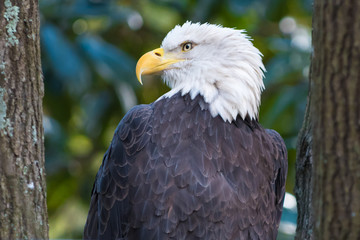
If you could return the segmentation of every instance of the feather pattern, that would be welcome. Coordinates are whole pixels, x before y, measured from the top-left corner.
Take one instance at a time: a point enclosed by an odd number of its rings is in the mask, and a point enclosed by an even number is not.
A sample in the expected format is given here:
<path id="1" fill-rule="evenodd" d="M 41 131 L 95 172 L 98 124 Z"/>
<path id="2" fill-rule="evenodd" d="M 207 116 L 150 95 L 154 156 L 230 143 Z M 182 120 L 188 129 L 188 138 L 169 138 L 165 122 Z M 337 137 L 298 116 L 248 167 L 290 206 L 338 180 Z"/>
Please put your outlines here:
<path id="1" fill-rule="evenodd" d="M 93 187 L 89 213 L 84 232 L 84 239 L 252 239 L 276 239 L 285 191 L 285 182 L 287 171 L 287 155 L 284 143 L 279 134 L 272 130 L 264 130 L 257 121 L 248 117 L 244 119 L 239 116 L 232 122 L 224 122 L 220 116 L 212 117 L 209 106 L 200 94 L 193 98 L 188 94 L 183 95 L 179 92 L 168 98 L 163 98 L 152 104 L 136 106 L 126 114 L 116 130 L 110 146 L 104 157 Z"/>

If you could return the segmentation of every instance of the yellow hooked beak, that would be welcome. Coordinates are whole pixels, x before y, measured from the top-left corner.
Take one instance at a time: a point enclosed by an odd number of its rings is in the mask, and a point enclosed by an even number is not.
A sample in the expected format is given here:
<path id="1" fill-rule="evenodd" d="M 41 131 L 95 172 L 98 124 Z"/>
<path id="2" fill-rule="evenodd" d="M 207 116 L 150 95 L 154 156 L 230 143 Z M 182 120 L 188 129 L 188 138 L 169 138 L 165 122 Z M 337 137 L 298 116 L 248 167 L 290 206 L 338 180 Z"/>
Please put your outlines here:
<path id="1" fill-rule="evenodd" d="M 169 68 L 169 66 L 180 61 L 184 61 L 180 59 L 170 58 L 168 57 L 170 56 L 164 56 L 164 51 L 162 48 L 158 48 L 145 54 L 138 60 L 136 68 L 136 74 L 138 81 L 142 84 L 141 76 L 144 75 L 156 73 L 164 70 Z"/>

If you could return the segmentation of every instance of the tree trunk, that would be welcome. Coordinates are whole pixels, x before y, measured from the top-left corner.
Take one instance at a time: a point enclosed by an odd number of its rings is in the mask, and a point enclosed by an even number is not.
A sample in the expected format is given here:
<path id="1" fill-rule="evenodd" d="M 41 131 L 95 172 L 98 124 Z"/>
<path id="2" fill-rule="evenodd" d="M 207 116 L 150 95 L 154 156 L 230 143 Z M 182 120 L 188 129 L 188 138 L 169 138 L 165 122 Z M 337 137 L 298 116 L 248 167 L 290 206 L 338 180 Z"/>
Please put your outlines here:
<path id="1" fill-rule="evenodd" d="M 312 144 L 312 124 L 310 110 L 311 96 L 311 92 L 310 90 L 303 126 L 299 134 L 298 139 L 297 150 L 296 171 L 295 194 L 297 201 L 298 212 L 297 227 L 297 233 L 295 239 L 300 240 L 312 239 L 313 221 L 312 217 L 313 215 L 311 206 L 312 202 L 312 173 L 313 167 Z"/>
<path id="2" fill-rule="evenodd" d="M 296 192 L 298 201 L 298 226 L 296 239 L 360 239 L 360 103 L 359 99 L 360 93 L 360 2 L 356 0 L 315 0 L 314 5 L 313 30 L 313 43 L 314 51 L 312 56 L 311 73 L 311 88 L 309 96 L 308 109 L 303 128 L 299 136 L 298 148 Z"/>
<path id="3" fill-rule="evenodd" d="M 39 33 L 39 13 L 37 0 L 0 0 L 0 239 L 48 239 L 45 174 L 44 165 L 44 151 L 42 117 L 42 100 L 44 91 L 41 71 Z"/>

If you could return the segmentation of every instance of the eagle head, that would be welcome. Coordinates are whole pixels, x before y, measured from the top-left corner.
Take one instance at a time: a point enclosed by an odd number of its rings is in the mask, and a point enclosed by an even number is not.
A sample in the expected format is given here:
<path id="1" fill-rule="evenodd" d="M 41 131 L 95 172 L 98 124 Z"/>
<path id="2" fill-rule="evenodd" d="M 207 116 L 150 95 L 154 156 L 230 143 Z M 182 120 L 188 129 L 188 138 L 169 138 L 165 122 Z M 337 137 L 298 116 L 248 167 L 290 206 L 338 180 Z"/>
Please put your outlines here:
<path id="1" fill-rule="evenodd" d="M 189 94 L 193 100 L 199 93 L 209 105 L 210 112 L 213 117 L 219 116 L 225 121 L 231 122 L 239 116 L 244 119 L 248 116 L 252 119 L 257 119 L 261 97 L 261 93 L 264 88 L 263 80 L 265 68 L 262 62 L 262 54 L 252 43 L 250 38 L 246 35 L 244 30 L 239 30 L 206 23 L 205 24 L 186 22 L 182 26 L 178 25 L 167 34 L 162 43 L 161 47 L 145 54 L 139 59 L 136 68 L 137 77 L 141 84 L 141 76 L 160 72 L 165 83 L 173 89 L 161 97 L 170 97 L 179 92 L 183 95 Z"/>

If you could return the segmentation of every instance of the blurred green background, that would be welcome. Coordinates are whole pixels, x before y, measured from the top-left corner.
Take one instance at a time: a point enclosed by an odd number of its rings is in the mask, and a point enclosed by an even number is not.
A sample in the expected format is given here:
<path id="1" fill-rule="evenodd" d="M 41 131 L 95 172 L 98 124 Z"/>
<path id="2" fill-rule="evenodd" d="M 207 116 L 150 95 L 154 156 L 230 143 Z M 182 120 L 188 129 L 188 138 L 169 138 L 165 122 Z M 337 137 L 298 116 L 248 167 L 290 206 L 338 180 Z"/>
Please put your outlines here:
<path id="1" fill-rule="evenodd" d="M 152 102 L 169 90 L 157 76 L 147 78 L 142 87 L 137 81 L 135 74 L 135 65 L 138 58 L 144 53 L 160 46 L 162 39 L 177 24 L 182 24 L 187 20 L 213 23 L 246 30 L 254 40 L 254 44 L 264 54 L 264 62 L 267 69 L 265 83 L 266 89 L 262 96 L 262 103 L 260 113 L 260 121 L 264 127 L 274 129 L 280 133 L 286 142 L 289 158 L 289 170 L 286 191 L 292 194 L 295 180 L 295 152 L 297 135 L 302 123 L 306 102 L 311 45 L 311 0 L 226 0 L 222 1 L 208 0 L 132 0 L 40 0 L 42 61 L 46 94 L 44 100 L 44 119 L 46 154 L 48 205 L 50 228 L 50 238 L 81 238 L 90 199 L 90 194 L 97 171 L 117 125 L 125 113 L 136 104 Z M 288 193 L 278 239 L 292 239 L 296 226 L 296 204 L 293 196 Z"/>

